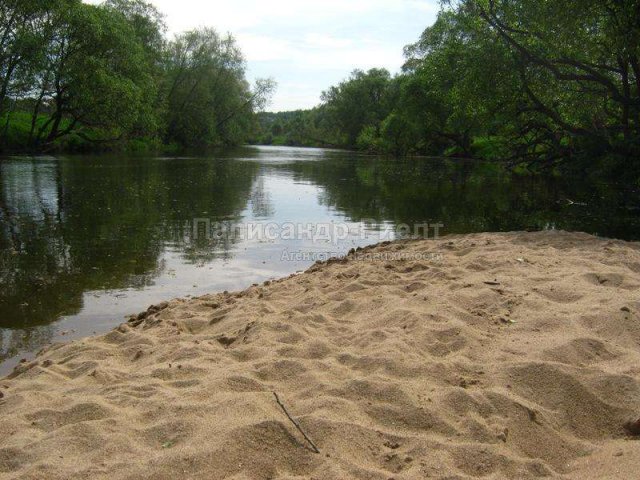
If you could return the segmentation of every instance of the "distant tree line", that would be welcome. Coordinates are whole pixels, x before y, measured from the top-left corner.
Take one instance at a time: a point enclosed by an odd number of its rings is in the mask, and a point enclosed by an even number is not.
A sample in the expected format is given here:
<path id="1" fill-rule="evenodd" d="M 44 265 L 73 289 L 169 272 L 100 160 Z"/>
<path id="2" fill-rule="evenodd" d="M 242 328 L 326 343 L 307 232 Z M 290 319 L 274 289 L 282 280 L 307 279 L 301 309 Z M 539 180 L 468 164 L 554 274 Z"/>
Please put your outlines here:
<path id="1" fill-rule="evenodd" d="M 141 0 L 107 0 L 98 6 L 85 4 L 78 0 L 1 0 L 0 5 L 0 150 L 18 150 L 93 149 L 122 144 L 144 148 L 166 145 L 181 147 L 201 147 L 244 142 L 254 120 L 254 112 L 263 108 L 274 87 L 272 80 L 259 80 L 252 88 L 245 79 L 245 61 L 233 37 L 205 28 L 184 33 L 168 40 L 162 15 L 151 5 Z"/>
<path id="2" fill-rule="evenodd" d="M 640 2 L 636 0 L 559 0 L 548 2 L 533 0 L 445 0 L 434 25 L 426 29 L 417 42 L 405 48 L 406 63 L 401 73 L 393 77 L 387 70 L 354 71 L 348 79 L 326 91 L 318 109 L 261 117 L 258 140 L 267 143 L 332 145 L 397 155 L 421 154 L 503 159 L 548 167 L 565 161 L 601 157 L 629 161 L 637 168 L 640 151 Z"/>

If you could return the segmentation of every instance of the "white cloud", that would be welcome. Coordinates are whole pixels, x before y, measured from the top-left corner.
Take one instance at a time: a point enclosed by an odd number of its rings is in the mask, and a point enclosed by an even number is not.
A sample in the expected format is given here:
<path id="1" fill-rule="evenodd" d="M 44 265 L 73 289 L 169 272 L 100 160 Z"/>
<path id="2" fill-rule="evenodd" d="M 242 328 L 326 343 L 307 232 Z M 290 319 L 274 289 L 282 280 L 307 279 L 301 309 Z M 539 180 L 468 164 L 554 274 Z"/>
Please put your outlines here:
<path id="1" fill-rule="evenodd" d="M 238 36 L 238 41 L 246 57 L 249 62 L 287 61 L 297 68 L 311 69 L 338 70 L 361 68 L 371 68 L 377 66 L 395 69 L 402 63 L 402 51 L 394 46 L 388 46 L 383 43 L 365 39 L 358 41 L 316 37 L 311 34 L 302 41 L 298 42 L 260 35 L 242 34 Z"/>
<path id="2" fill-rule="evenodd" d="M 327 48 L 331 49 L 338 48 L 345 48 L 351 46 L 355 42 L 351 39 L 345 38 L 340 38 L 326 34 L 320 33 L 308 33 L 304 38 L 304 43 L 311 48 Z"/>
<path id="3" fill-rule="evenodd" d="M 242 49 L 244 55 L 249 62 L 259 62 L 289 59 L 296 54 L 295 46 L 290 41 L 270 36 L 243 33 L 235 36 Z"/>

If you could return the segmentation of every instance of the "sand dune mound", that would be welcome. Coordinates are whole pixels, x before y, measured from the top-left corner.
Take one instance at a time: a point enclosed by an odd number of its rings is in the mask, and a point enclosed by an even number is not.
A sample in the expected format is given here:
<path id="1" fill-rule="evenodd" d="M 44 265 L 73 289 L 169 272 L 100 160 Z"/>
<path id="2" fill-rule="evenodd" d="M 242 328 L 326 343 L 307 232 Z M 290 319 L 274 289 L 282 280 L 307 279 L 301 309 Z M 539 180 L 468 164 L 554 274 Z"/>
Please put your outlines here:
<path id="1" fill-rule="evenodd" d="M 623 425 L 640 416 L 640 245 L 566 233 L 483 234 L 376 246 L 339 261 L 314 266 L 304 274 L 250 288 L 244 292 L 220 294 L 156 305 L 108 334 L 65 345 L 56 344 L 0 382 L 0 478 L 219 479 L 334 479 L 603 478 L 637 478 L 639 442 Z M 320 450 L 317 454 L 287 413 Z"/>

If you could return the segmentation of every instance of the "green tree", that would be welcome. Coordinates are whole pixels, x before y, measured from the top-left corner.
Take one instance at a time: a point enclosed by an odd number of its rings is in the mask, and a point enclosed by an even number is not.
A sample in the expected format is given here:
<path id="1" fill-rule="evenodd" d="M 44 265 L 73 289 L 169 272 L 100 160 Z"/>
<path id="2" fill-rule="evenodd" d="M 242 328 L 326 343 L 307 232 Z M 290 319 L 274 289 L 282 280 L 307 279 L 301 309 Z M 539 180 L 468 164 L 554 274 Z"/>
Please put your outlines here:
<path id="1" fill-rule="evenodd" d="M 426 29 L 417 43 L 409 46 L 405 50 L 407 61 L 404 68 L 400 109 L 420 127 L 422 140 L 421 149 L 428 153 L 439 154 L 447 152 L 465 156 L 474 156 L 474 138 L 497 133 L 514 118 L 510 111 L 517 95 L 517 83 L 514 79 L 511 56 L 505 47 L 496 41 L 478 18 L 461 9 L 456 11 L 446 10 L 440 13 L 434 25 Z"/>
<path id="2" fill-rule="evenodd" d="M 407 116 L 400 113 L 393 112 L 382 122 L 381 129 L 381 133 L 384 150 L 392 153 L 397 156 L 403 156 L 413 150 L 418 142 L 418 135 L 417 128 Z"/>
<path id="3" fill-rule="evenodd" d="M 468 0 L 460 3 L 459 8 L 467 10 L 480 17 L 495 36 L 508 47 L 516 60 L 520 86 L 527 99 L 518 111 L 533 125 L 533 132 L 548 131 L 547 139 L 555 137 L 565 139 L 570 151 L 585 144 L 598 145 L 601 150 L 629 154 L 637 147 L 640 133 L 640 4 L 635 0 L 563 0 L 541 3 L 530 0 L 508 1 Z"/>
<path id="4" fill-rule="evenodd" d="M 389 113 L 393 104 L 390 86 L 392 82 L 390 73 L 384 69 L 372 69 L 367 72 L 356 70 L 352 73 L 349 79 L 331 88 L 322 94 L 322 100 L 327 113 L 342 136 L 341 143 L 350 147 L 355 147 L 361 134 L 366 127 L 373 127 L 378 137 L 380 124 Z"/>
<path id="5" fill-rule="evenodd" d="M 24 95 L 28 94 L 32 87 L 33 78 L 39 58 L 42 54 L 42 46 L 46 39 L 44 35 L 46 28 L 50 23 L 50 11 L 45 0 L 6 0 L 0 3 L 0 116 L 6 115 L 9 110 L 9 100 L 13 100 L 13 104 Z M 60 4 L 69 4 L 72 0 L 64 1 Z"/>
<path id="6" fill-rule="evenodd" d="M 45 148 L 60 139 L 72 134 L 91 140 L 88 129 L 101 129 L 112 137 L 121 137 L 139 120 L 147 92 L 153 88 L 142 48 L 136 37 L 133 29 L 124 16 L 107 6 L 95 6 L 73 2 L 53 6 L 47 31 L 47 40 L 33 87 L 39 92 L 33 108 L 30 141 Z"/>
<path id="7" fill-rule="evenodd" d="M 142 0 L 106 0 L 105 5 L 113 10 L 114 14 L 119 14 L 123 15 L 134 31 L 138 42 L 143 49 L 145 60 L 144 70 L 148 73 L 148 85 L 144 92 L 145 97 L 141 104 L 141 110 L 138 122 L 130 133 L 135 136 L 152 136 L 156 134 L 161 126 L 162 100 L 159 89 L 163 80 L 164 68 L 164 59 L 167 42 L 165 36 L 167 29 L 164 16 L 155 6 Z"/>
<path id="8" fill-rule="evenodd" d="M 249 117 L 264 106 L 275 86 L 271 80 L 259 80 L 252 92 L 245 78 L 245 61 L 232 35 L 221 36 L 213 29 L 205 28 L 178 35 L 169 45 L 167 55 L 165 81 L 166 122 L 165 141 L 177 143 L 182 146 L 205 146 L 226 143 L 239 143 L 249 127 Z"/>

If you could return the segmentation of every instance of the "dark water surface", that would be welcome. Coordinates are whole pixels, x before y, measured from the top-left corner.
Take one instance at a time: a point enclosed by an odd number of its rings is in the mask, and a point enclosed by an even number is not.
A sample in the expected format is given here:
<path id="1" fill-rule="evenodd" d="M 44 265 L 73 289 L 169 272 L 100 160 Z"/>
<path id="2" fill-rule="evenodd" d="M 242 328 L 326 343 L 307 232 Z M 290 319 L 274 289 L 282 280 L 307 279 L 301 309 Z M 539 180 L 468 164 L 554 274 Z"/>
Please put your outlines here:
<path id="1" fill-rule="evenodd" d="M 492 164 L 434 159 L 391 160 L 326 150 L 264 147 L 242 149 L 213 156 L 197 158 L 82 157 L 38 158 L 14 157 L 0 158 L 0 374 L 7 373 L 19 359 L 30 355 L 48 343 L 107 331 L 123 321 L 125 315 L 144 310 L 148 305 L 171 298 L 244 288 L 252 284 L 305 269 L 313 260 L 292 255 L 283 259 L 283 251 L 344 253 L 355 246 L 371 244 L 392 236 L 394 224 L 441 223 L 443 234 L 492 231 L 556 229 L 577 230 L 608 237 L 640 241 L 640 194 L 611 182 L 595 183 L 575 178 L 533 177 L 513 175 Z M 205 219 L 213 225 L 286 223 L 301 224 L 348 225 L 350 234 L 336 242 L 320 238 L 245 238 L 237 235 L 209 236 Z"/>

